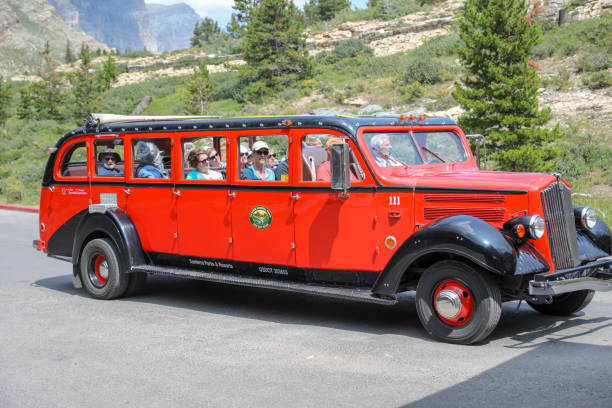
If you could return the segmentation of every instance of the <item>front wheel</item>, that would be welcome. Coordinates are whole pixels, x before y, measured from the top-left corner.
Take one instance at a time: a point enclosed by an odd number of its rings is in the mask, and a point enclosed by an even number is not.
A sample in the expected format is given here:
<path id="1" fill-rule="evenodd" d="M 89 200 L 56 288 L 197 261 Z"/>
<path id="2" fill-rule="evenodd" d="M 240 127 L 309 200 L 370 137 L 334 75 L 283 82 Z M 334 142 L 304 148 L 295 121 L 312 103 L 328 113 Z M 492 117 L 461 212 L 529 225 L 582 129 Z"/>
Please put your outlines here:
<path id="1" fill-rule="evenodd" d="M 129 278 L 126 274 L 121 271 L 119 254 L 110 240 L 106 239 L 93 239 L 86 244 L 81 254 L 80 265 L 80 272 L 83 285 L 87 292 L 93 297 L 99 299 L 113 299 L 122 296 L 128 288 Z"/>
<path id="2" fill-rule="evenodd" d="M 501 294 L 498 286 L 492 277 L 485 272 L 463 262 L 449 260 L 436 263 L 427 269 L 420 278 L 416 292 L 416 307 L 419 318 L 426 331 L 433 337 L 450 343 L 469 344 L 484 340 L 495 328 L 501 316 Z"/>
<path id="3" fill-rule="evenodd" d="M 541 313 L 549 315 L 564 316 L 570 315 L 581 310 L 589 304 L 592 300 L 595 292 L 592 290 L 580 290 L 582 291 L 571 292 L 558 295 L 553 297 L 552 303 L 548 304 L 539 304 L 526 301 L 532 308 Z"/>

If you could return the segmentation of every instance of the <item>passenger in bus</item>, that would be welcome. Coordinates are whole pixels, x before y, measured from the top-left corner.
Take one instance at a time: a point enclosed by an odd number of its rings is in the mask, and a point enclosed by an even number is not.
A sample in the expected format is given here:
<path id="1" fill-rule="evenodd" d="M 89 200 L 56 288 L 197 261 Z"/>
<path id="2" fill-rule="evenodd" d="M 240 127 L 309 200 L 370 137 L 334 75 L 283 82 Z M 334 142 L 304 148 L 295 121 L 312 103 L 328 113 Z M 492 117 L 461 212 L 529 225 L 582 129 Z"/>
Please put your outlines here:
<path id="1" fill-rule="evenodd" d="M 249 149 L 242 145 L 240 145 L 240 153 L 239 170 L 239 174 L 243 175 L 242 174 L 248 165 Z"/>
<path id="2" fill-rule="evenodd" d="M 115 150 L 111 149 L 107 149 L 98 155 L 98 161 L 101 163 L 97 165 L 97 175 L 102 176 L 122 176 L 123 172 L 118 168 L 116 166 L 120 160 L 120 156 Z"/>
<path id="3" fill-rule="evenodd" d="M 164 170 L 162 154 L 164 153 L 153 143 L 149 142 L 139 141 L 135 147 L 135 161 L 138 165 L 135 173 L 135 177 L 140 178 L 168 178 L 168 174 Z"/>
<path id="4" fill-rule="evenodd" d="M 391 155 L 392 145 L 389 138 L 387 134 L 376 134 L 371 140 L 372 152 L 375 160 L 378 165 L 382 167 L 402 166 L 402 163 L 396 159 Z"/>
<path id="5" fill-rule="evenodd" d="M 325 148 L 327 152 L 327 161 L 323 162 L 316 170 L 316 181 L 320 181 L 329 182 L 331 181 L 330 154 L 330 146 L 334 144 L 339 144 L 343 143 L 341 139 L 336 137 L 332 137 L 326 141 Z M 351 183 L 359 181 L 354 175 L 352 171 L 350 173 L 350 179 Z"/>
<path id="6" fill-rule="evenodd" d="M 265 166 L 270 150 L 268 144 L 263 141 L 258 141 L 253 144 L 253 151 L 252 155 L 253 159 L 253 164 L 245 169 L 242 173 L 242 179 L 253 180 L 275 181 L 275 175 L 273 171 Z"/>
<path id="7" fill-rule="evenodd" d="M 221 157 L 220 155 L 215 148 L 211 148 L 209 153 L 209 164 L 211 168 L 216 169 L 225 169 L 226 167 L 226 163 L 221 161 Z"/>
<path id="8" fill-rule="evenodd" d="M 211 159 L 211 152 L 215 152 L 215 148 L 198 148 L 191 151 L 188 156 L 188 164 L 196 170 L 189 172 L 186 178 L 193 180 L 223 180 L 224 178 L 221 172 L 210 169 L 210 162 L 215 159 Z"/>

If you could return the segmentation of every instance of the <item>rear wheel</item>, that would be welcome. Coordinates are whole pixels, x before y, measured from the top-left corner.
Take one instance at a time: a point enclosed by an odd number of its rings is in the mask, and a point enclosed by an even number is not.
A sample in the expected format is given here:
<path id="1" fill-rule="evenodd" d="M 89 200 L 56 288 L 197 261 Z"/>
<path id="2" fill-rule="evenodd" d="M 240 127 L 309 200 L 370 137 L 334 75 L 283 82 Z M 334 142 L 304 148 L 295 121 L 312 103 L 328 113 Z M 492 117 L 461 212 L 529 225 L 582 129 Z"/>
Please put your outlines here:
<path id="1" fill-rule="evenodd" d="M 499 288 L 493 278 L 485 272 L 475 268 L 469 264 L 457 261 L 442 261 L 433 265 L 424 272 L 419 281 L 416 293 L 416 307 L 419 318 L 426 331 L 433 337 L 448 342 L 462 344 L 469 344 L 484 340 L 494 330 L 501 316 L 501 296 Z"/>
<path id="2" fill-rule="evenodd" d="M 565 316 L 578 312 L 588 305 L 592 300 L 595 292 L 592 290 L 584 290 L 580 291 L 572 292 L 554 296 L 551 304 L 538 304 L 527 301 L 527 302 L 532 308 L 541 313 L 550 315 Z"/>
<path id="3" fill-rule="evenodd" d="M 107 239 L 95 239 L 88 242 L 81 253 L 80 268 L 81 279 L 86 290 L 92 297 L 100 299 L 112 299 L 122 296 L 126 291 L 129 281 L 129 277 L 121 270 L 118 253 L 111 241 Z"/>

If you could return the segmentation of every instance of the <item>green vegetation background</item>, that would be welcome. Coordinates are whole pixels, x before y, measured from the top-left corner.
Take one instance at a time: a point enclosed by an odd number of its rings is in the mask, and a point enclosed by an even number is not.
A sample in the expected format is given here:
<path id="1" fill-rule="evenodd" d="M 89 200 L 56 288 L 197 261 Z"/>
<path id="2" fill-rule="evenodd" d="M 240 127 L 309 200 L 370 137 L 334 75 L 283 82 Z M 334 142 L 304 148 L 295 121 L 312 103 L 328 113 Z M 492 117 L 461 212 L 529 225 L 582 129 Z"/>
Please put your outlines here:
<path id="1" fill-rule="evenodd" d="M 313 108 L 326 107 L 348 109 L 342 102 L 347 98 L 366 94 L 368 100 L 389 109 L 394 106 L 405 106 L 409 109 L 424 106 L 429 111 L 444 110 L 456 105 L 451 93 L 455 81 L 461 70 L 455 63 L 459 36 L 453 34 L 433 39 L 413 51 L 375 58 L 371 49 L 358 41 L 343 42 L 332 51 L 321 53 L 313 58 L 314 78 L 298 82 L 254 103 L 242 95 L 243 85 L 237 72 L 211 74 L 212 91 L 207 114 L 225 116 L 309 113 Z M 0 202 L 37 205 L 40 194 L 40 182 L 48 155 L 47 147 L 53 146 L 62 134 L 81 125 L 83 118 L 68 118 L 64 120 L 26 120 L 16 118 L 19 88 L 25 84 L 12 83 L 13 104 L 9 108 L 9 118 L 0 130 Z M 587 118 L 563 124 L 563 137 L 556 143 L 563 153 L 557 167 L 573 185 L 575 203 L 592 205 L 608 224 L 612 225 L 612 204 L 609 196 L 612 183 L 612 139 L 607 128 Z M 543 21 L 544 40 L 532 50 L 535 61 L 551 57 L 559 59 L 578 54 L 576 68 L 582 75 L 582 86 L 594 89 L 611 86 L 612 48 L 612 16 L 608 14 L 596 19 L 573 23 L 558 27 Z M 183 114 L 185 110 L 185 85 L 189 77 L 154 77 L 144 82 L 110 89 L 102 93 L 97 102 L 97 111 L 128 115 L 146 94 L 153 97 L 153 103 L 142 114 Z M 567 73 L 560 71 L 559 76 L 543 80 L 543 86 L 552 89 L 563 89 L 569 86 Z M 326 28 L 350 19 L 350 10 L 345 10 L 330 22 L 322 23 Z M 300 105 L 300 97 L 319 95 L 313 104 Z M 608 186 L 602 196 L 595 186 Z"/>

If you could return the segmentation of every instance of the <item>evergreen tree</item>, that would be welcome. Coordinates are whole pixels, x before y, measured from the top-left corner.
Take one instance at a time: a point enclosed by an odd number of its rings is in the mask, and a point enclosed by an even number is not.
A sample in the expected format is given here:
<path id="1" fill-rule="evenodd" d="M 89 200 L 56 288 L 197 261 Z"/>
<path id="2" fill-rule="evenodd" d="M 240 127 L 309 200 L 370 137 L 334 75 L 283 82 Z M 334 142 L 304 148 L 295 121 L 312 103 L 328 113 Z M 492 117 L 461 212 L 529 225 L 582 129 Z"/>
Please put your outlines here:
<path id="1" fill-rule="evenodd" d="M 242 79 L 249 83 L 245 90 L 245 97 L 257 99 L 269 92 L 311 76 L 312 72 L 312 63 L 307 53 L 303 36 L 304 21 L 294 4 L 285 0 L 261 0 L 259 4 L 250 11 L 250 21 L 246 28 L 246 36 L 243 47 L 243 57 L 247 64 L 241 71 Z"/>
<path id="2" fill-rule="evenodd" d="M 69 39 L 66 44 L 66 48 L 64 58 L 64 62 L 67 63 L 71 63 L 75 62 L 76 59 L 73 53 Z"/>
<path id="3" fill-rule="evenodd" d="M 79 70 L 71 75 L 69 79 L 72 87 L 72 97 L 73 117 L 79 122 L 85 119 L 86 116 L 96 110 L 97 102 L 101 90 L 98 81 L 96 81 L 94 75 L 90 70 L 91 55 L 88 46 L 83 43 L 80 50 L 79 55 L 81 61 Z"/>
<path id="4" fill-rule="evenodd" d="M 529 65 L 530 50 L 540 40 L 541 32 L 529 14 L 527 0 L 467 0 L 459 33 L 463 43 L 458 52 L 467 73 L 461 78 L 462 84 L 458 84 L 452 96 L 464 107 L 465 113 L 459 120 L 460 125 L 470 132 L 476 132 L 485 135 L 493 151 L 491 158 L 496 161 L 500 168 L 513 171 L 552 171 L 556 164 L 555 157 L 559 151 L 549 144 L 560 136 L 558 127 L 551 130 L 541 127 L 550 120 L 550 109 L 539 110 L 537 96 L 539 79 L 534 68 Z"/>
<path id="5" fill-rule="evenodd" d="M 185 113 L 191 115 L 203 115 L 208 106 L 212 88 L 206 63 L 202 61 L 199 66 L 194 68 L 194 72 L 187 83 L 186 90 Z"/>
<path id="6" fill-rule="evenodd" d="M 49 119 L 60 120 L 64 118 L 63 106 L 65 99 L 65 94 L 62 88 L 62 82 L 59 74 L 55 72 L 55 63 L 48 54 L 44 56 L 44 65 L 45 69 L 39 74 L 43 81 L 30 84 L 30 92 L 37 97 L 31 103 L 33 110 L 30 118 L 37 119 Z"/>
<path id="7" fill-rule="evenodd" d="M 308 21 L 311 22 L 315 22 L 320 20 L 327 21 L 332 19 L 340 11 L 350 7 L 350 2 L 346 0 L 309 0 L 309 2 L 304 5 L 304 12 Z"/>
<path id="8" fill-rule="evenodd" d="M 19 88 L 19 102 L 17 106 L 17 117 L 20 119 L 31 119 L 35 112 L 34 105 L 36 97 L 35 91 L 33 85 L 29 85 Z"/>
<path id="9" fill-rule="evenodd" d="M 119 74 L 115 63 L 113 58 L 109 55 L 104 62 L 102 66 L 96 73 L 96 80 L 100 86 L 101 89 L 106 90 L 110 89 L 111 85 L 116 81 Z"/>
<path id="10" fill-rule="evenodd" d="M 235 38 L 239 38 L 243 36 L 248 25 L 251 19 L 250 15 L 253 8 L 254 8 L 260 4 L 261 0 L 234 0 L 234 4 L 232 8 L 237 11 L 231 15 L 231 21 L 228 25 L 228 31 Z"/>
<path id="11" fill-rule="evenodd" d="M 4 81 L 2 75 L 0 75 L 0 124 L 4 128 L 6 120 L 9 118 L 9 114 L 13 99 L 11 89 L 9 83 Z"/>
<path id="12" fill-rule="evenodd" d="M 206 43 L 210 43 L 216 35 L 220 34 L 221 30 L 219 27 L 217 22 L 211 18 L 205 17 L 202 22 L 196 24 L 194 29 L 193 36 L 190 40 L 192 47 L 200 47 Z"/>

